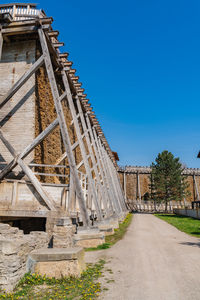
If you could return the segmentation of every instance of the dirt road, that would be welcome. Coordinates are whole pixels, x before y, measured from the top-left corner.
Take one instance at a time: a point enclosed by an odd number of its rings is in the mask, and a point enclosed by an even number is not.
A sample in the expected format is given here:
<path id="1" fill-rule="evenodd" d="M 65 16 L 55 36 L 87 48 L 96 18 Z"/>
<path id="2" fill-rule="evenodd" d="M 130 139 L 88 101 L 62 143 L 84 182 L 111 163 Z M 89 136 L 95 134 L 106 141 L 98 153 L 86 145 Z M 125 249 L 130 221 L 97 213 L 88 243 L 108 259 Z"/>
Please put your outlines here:
<path id="1" fill-rule="evenodd" d="M 110 249 L 86 253 L 86 260 L 89 262 L 97 261 L 100 257 L 107 260 L 105 275 L 103 279 L 103 285 L 109 289 L 103 292 L 99 299 L 111 300 L 109 299 L 122 300 L 200 300 L 200 239 L 192 237 L 179 231 L 172 226 L 152 215 L 144 214 L 136 214 L 124 238 Z"/>

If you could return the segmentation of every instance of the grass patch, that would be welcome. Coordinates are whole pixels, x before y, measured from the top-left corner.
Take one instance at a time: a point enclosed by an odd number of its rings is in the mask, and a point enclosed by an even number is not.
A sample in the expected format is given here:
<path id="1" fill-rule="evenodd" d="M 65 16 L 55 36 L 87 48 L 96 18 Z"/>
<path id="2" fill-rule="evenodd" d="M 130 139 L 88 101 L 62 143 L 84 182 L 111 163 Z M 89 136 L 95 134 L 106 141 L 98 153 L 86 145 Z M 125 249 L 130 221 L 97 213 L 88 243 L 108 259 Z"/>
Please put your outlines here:
<path id="1" fill-rule="evenodd" d="M 73 299 L 82 300 L 97 299 L 102 289 L 100 283 L 96 280 L 102 276 L 102 272 L 105 262 L 104 260 L 100 260 L 97 264 L 88 264 L 87 271 L 83 272 L 80 278 L 74 278 L 74 277 L 58 279 L 50 278 L 36 274 L 32 274 L 28 273 L 23 277 L 15 289 L 13 293 L 6 293 L 0 292 L 0 299 L 14 300 L 21 299 L 39 299 L 44 300 L 65 299 L 69 300 Z"/>
<path id="2" fill-rule="evenodd" d="M 165 221 L 174 226 L 181 231 L 193 236 L 198 237 L 200 237 L 200 220 L 194 219 L 189 217 L 181 216 L 173 214 L 169 215 L 170 214 L 153 214 L 157 217 Z"/>
<path id="3" fill-rule="evenodd" d="M 114 230 L 114 234 L 109 236 L 106 236 L 105 239 L 105 243 L 96 247 L 93 247 L 85 249 L 85 251 L 95 251 L 104 249 L 108 249 L 109 248 L 117 242 L 122 239 L 127 230 L 127 229 L 130 224 L 132 220 L 133 214 L 129 213 L 121 224 L 119 224 L 119 228 Z"/>

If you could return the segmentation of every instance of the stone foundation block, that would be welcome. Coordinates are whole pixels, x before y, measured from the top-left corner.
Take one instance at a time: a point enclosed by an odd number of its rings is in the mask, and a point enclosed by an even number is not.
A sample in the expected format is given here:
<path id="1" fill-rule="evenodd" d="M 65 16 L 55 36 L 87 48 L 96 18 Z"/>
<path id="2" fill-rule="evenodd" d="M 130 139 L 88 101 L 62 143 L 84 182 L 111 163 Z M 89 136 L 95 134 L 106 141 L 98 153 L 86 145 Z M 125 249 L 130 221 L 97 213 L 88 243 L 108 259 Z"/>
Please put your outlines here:
<path id="1" fill-rule="evenodd" d="M 96 247 L 99 245 L 103 245 L 101 244 L 105 243 L 105 234 L 97 229 L 88 229 L 84 230 L 79 230 L 74 236 L 75 244 L 84 248 Z"/>
<path id="2" fill-rule="evenodd" d="M 43 276 L 59 278 L 72 276 L 76 277 L 80 276 L 82 272 L 86 269 L 84 258 L 84 250 L 80 247 L 74 247 L 72 248 L 57 248 L 41 249 L 32 251 L 29 256 L 27 263 L 27 271 L 33 273 L 39 274 Z"/>
<path id="3" fill-rule="evenodd" d="M 107 223 L 101 223 L 97 225 L 99 226 L 98 227 L 100 231 L 100 232 L 104 232 L 105 236 L 111 235 L 114 234 L 114 228 L 111 224 Z"/>

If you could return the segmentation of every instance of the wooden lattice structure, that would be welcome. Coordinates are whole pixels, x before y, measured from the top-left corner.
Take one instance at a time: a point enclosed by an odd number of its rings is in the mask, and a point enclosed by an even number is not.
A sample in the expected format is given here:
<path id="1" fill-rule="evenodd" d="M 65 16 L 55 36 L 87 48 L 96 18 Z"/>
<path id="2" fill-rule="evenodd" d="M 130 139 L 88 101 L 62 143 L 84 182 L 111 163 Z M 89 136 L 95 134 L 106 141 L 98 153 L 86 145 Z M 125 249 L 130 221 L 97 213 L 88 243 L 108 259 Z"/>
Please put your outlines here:
<path id="1" fill-rule="evenodd" d="M 151 168 L 147 166 L 127 166 L 123 167 L 119 167 L 118 172 L 119 172 L 121 184 L 123 188 L 125 196 L 127 202 L 137 204 L 139 205 L 144 202 L 145 204 L 145 196 L 151 193 L 150 188 L 150 184 Z M 185 198 L 182 204 L 183 205 L 190 207 L 192 202 L 200 200 L 200 169 L 196 168 L 185 168 L 183 171 L 183 175 L 186 176 L 187 180 L 189 184 L 188 190 L 190 191 L 190 195 Z M 149 200 L 151 199 L 146 199 Z"/>
<path id="2" fill-rule="evenodd" d="M 10 216 L 14 217 L 27 216 L 38 217 L 73 216 L 78 214 L 86 227 L 90 224 L 89 219 L 92 214 L 100 221 L 113 215 L 121 216 L 126 210 L 125 200 L 118 176 L 116 161 L 91 106 L 77 75 L 76 70 L 72 68 L 72 62 L 68 60 L 68 53 L 61 53 L 59 49 L 64 44 L 58 41 L 59 32 L 52 29 L 53 20 L 45 15 L 44 11 L 38 10 L 35 4 L 23 4 L 0 5 L 0 74 L 1 78 L 0 85 L 0 119 L 1 161 L 0 184 L 0 217 Z"/>

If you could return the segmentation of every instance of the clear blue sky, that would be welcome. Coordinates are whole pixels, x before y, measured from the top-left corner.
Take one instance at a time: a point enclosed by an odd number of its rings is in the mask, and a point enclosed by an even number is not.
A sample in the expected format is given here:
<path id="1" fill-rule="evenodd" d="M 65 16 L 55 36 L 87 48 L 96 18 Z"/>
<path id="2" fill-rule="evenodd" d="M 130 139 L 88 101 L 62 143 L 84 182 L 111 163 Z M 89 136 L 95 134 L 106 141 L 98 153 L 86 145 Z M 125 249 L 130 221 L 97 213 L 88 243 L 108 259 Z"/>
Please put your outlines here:
<path id="1" fill-rule="evenodd" d="M 127 164 L 134 165 L 149 165 L 162 150 L 169 150 L 189 167 L 200 167 L 200 161 L 196 157 L 200 147 L 200 4 L 199 0 L 187 1 L 183 0 L 179 1 L 175 0 L 162 1 L 158 0 L 109 0 L 105 1 L 79 0 L 74 1 L 68 0 L 57 1 L 41 0 L 38 5 L 45 10 L 48 16 L 53 16 L 54 20 L 53 27 L 61 32 L 58 40 L 66 42 L 62 50 L 70 53 L 69 59 L 72 60 L 82 83 L 98 117 L 111 148 L 119 154 L 121 165 Z"/>

